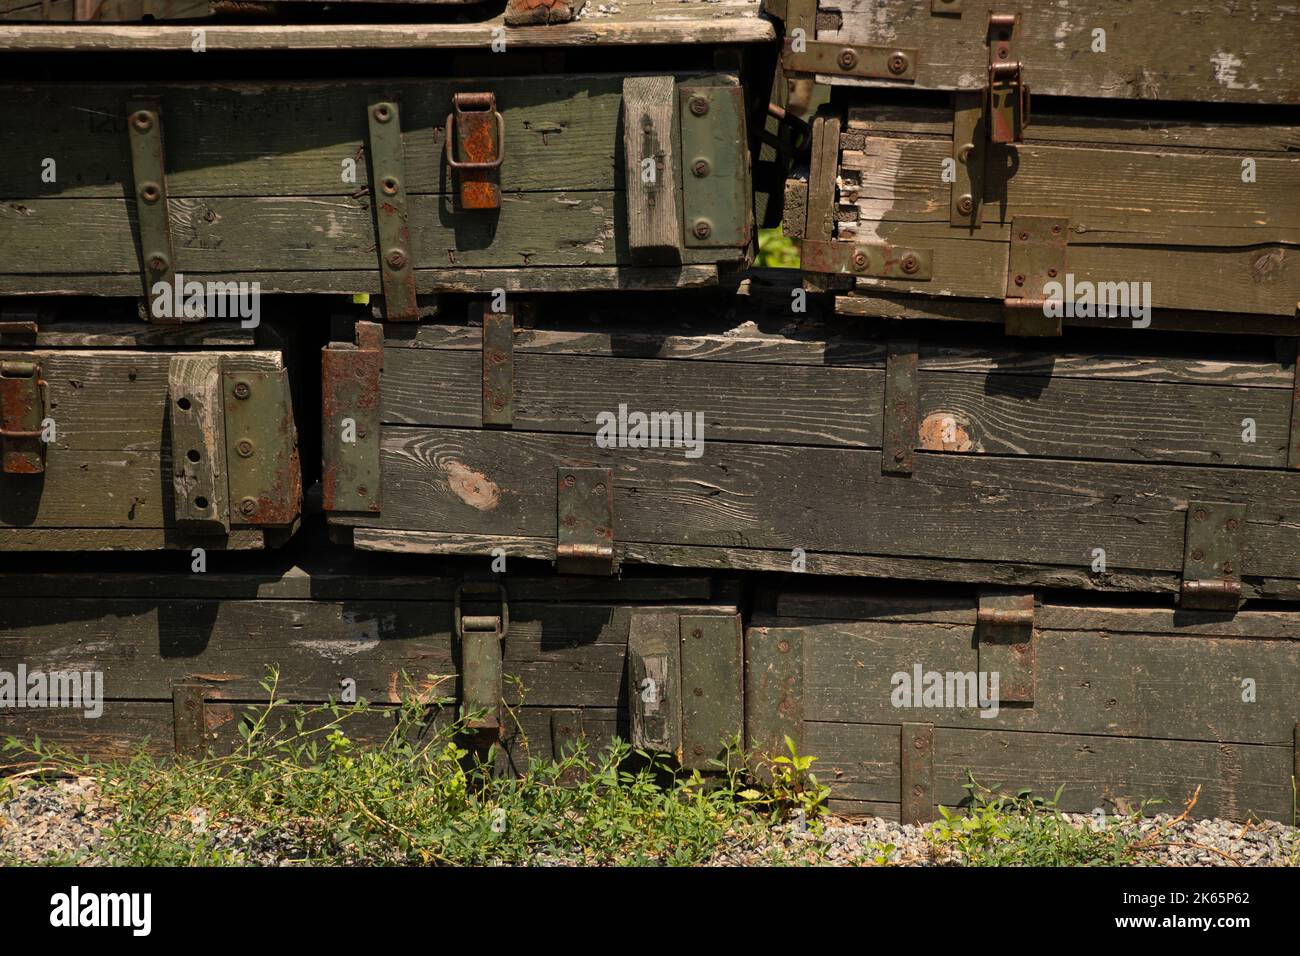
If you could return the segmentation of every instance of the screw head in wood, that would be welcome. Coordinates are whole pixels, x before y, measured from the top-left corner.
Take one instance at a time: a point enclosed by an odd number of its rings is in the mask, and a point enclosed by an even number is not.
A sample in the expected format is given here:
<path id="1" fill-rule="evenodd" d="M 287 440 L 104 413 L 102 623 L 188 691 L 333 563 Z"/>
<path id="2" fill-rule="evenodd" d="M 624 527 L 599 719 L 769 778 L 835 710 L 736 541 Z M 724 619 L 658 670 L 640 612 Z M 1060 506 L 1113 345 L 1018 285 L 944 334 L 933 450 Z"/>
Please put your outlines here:
<path id="1" fill-rule="evenodd" d="M 373 115 L 376 120 L 382 123 L 386 123 L 390 121 L 392 117 L 392 111 L 388 104 L 382 103 L 376 105 L 373 110 Z"/>
<path id="2" fill-rule="evenodd" d="M 890 72 L 895 75 L 901 75 L 907 71 L 909 64 L 908 57 L 900 51 L 892 54 L 889 59 L 887 66 Z"/>
<path id="3" fill-rule="evenodd" d="M 919 261 L 914 254 L 909 253 L 902 258 L 901 267 L 904 273 L 909 274 L 915 274 L 919 269 Z"/>
<path id="4" fill-rule="evenodd" d="M 234 396 L 238 399 L 244 400 L 248 399 L 251 393 L 251 389 L 247 382 L 240 381 L 236 383 L 233 389 Z"/>
<path id="5" fill-rule="evenodd" d="M 706 239 L 710 236 L 712 231 L 710 223 L 707 220 L 701 219 L 695 222 L 693 228 L 693 233 L 696 238 L 701 239 Z"/>
<path id="6" fill-rule="evenodd" d="M 390 269 L 399 270 L 405 267 L 408 260 L 403 250 L 395 249 L 388 253 L 385 260 Z"/>
<path id="7" fill-rule="evenodd" d="M 710 107 L 708 98 L 700 95 L 691 96 L 689 103 L 689 109 L 692 114 L 696 116 L 705 116 L 709 111 Z"/>
<path id="8" fill-rule="evenodd" d="M 254 446 L 250 439 L 241 439 L 237 444 L 237 451 L 240 457 L 247 458 L 251 457 L 254 453 Z"/>
<path id="9" fill-rule="evenodd" d="M 859 250 L 854 253 L 851 260 L 854 268 L 861 270 L 867 268 L 869 261 L 868 255 L 864 252 Z"/>
<path id="10" fill-rule="evenodd" d="M 851 48 L 845 48 L 840 51 L 837 58 L 837 62 L 840 68 L 844 70 L 850 70 L 854 68 L 858 61 L 857 53 Z"/>
<path id="11" fill-rule="evenodd" d="M 167 257 L 161 254 L 156 253 L 150 256 L 148 263 L 150 269 L 155 272 L 164 272 L 168 267 L 168 261 Z"/>
<path id="12" fill-rule="evenodd" d="M 131 118 L 131 124 L 137 130 L 142 132 L 147 131 L 152 128 L 154 121 L 152 113 L 146 110 L 139 110 L 134 113 Z"/>
<path id="13" fill-rule="evenodd" d="M 244 497 L 241 502 L 239 508 L 241 514 L 246 517 L 250 517 L 256 514 L 258 510 L 258 505 L 256 500 L 251 497 Z"/>
<path id="14" fill-rule="evenodd" d="M 698 178 L 703 178 L 708 176 L 711 170 L 710 165 L 707 160 L 701 159 L 696 161 L 692 166 L 692 172 Z"/>
<path id="15" fill-rule="evenodd" d="M 970 215 L 973 211 L 973 197 L 968 194 L 960 196 L 957 202 L 957 210 L 964 215 Z"/>

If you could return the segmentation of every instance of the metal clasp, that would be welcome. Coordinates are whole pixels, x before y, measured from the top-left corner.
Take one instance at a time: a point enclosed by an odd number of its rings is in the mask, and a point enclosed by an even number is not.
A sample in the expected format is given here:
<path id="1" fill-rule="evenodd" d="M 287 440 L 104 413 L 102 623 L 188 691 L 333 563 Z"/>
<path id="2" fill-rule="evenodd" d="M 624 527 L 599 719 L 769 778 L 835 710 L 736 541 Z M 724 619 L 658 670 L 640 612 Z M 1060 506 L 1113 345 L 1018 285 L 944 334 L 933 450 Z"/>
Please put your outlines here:
<path id="1" fill-rule="evenodd" d="M 39 361 L 9 361 L 0 363 L 0 470 L 6 474 L 42 474 L 45 470 L 46 443 L 42 439 L 47 396 L 46 382 L 42 379 Z"/>
<path id="2" fill-rule="evenodd" d="M 448 166 L 459 173 L 459 189 L 461 206 L 471 209 L 496 209 L 500 207 L 500 188 L 491 176 L 502 164 L 504 156 L 505 126 L 503 116 L 497 111 L 494 93 L 458 93 L 453 95 L 453 111 L 446 119 L 444 150 Z M 457 150 L 467 159 L 456 160 Z"/>
<path id="3" fill-rule="evenodd" d="M 454 624 L 455 634 L 458 640 L 464 640 L 466 633 L 479 634 L 491 634 L 501 640 L 505 639 L 509 626 L 508 596 L 504 585 L 488 581 L 464 581 L 457 588 L 454 598 Z M 463 616 L 462 607 L 462 598 L 466 594 L 484 596 L 497 595 L 501 613 L 494 615 L 477 615 Z"/>

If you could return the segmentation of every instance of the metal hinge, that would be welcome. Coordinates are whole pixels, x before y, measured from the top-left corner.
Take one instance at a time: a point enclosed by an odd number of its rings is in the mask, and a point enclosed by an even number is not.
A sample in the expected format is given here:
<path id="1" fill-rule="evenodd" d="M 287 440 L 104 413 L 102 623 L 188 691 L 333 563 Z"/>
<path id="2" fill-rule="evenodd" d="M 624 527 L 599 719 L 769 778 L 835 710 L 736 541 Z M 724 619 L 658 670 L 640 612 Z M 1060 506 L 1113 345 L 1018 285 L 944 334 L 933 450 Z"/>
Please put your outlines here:
<path id="1" fill-rule="evenodd" d="M 322 477 L 323 507 L 326 512 L 380 512 L 382 501 L 382 477 L 379 448 L 380 430 L 381 388 L 383 364 L 383 326 L 377 323 L 357 322 L 355 326 L 356 343 L 331 343 L 322 350 Z"/>
<path id="2" fill-rule="evenodd" d="M 1189 502 L 1186 518 L 1184 559 L 1179 606 L 1185 609 L 1236 612 L 1242 597 L 1241 575 L 1246 515 L 1245 504 Z"/>
<path id="3" fill-rule="evenodd" d="M 502 689 L 502 646 L 509 631 L 509 608 L 506 587 L 495 580 L 464 580 L 455 591 L 453 611 L 453 628 L 461 649 L 462 667 L 462 714 L 469 729 L 480 731 L 499 730 Z M 469 615 L 463 614 L 465 597 L 482 599 L 496 597 L 497 604 L 496 613 Z"/>
<path id="4" fill-rule="evenodd" d="M 617 561 L 614 551 L 613 479 L 611 468 L 571 468 L 559 467 L 557 475 L 557 530 L 556 567 L 561 573 L 596 575 L 613 575 L 617 570 Z"/>
<path id="5" fill-rule="evenodd" d="M 999 702 L 1033 703 L 1036 683 L 1036 644 L 1034 627 L 1036 600 L 1034 592 L 990 591 L 979 593 L 976 633 L 978 652 L 978 669 L 981 674 L 998 674 Z"/>
<path id="6" fill-rule="evenodd" d="M 46 443 L 42 438 L 48 400 L 46 383 L 41 377 L 40 361 L 0 361 L 0 473 L 16 475 L 35 475 L 45 472 Z"/>
<path id="7" fill-rule="evenodd" d="M 503 162 L 505 142 L 505 128 L 503 116 L 496 109 L 495 95 L 489 92 L 453 94 L 453 112 L 447 116 L 445 131 L 445 155 L 448 166 L 458 175 L 460 206 L 465 209 L 491 210 L 500 208 L 499 169 Z M 460 161 L 456 157 L 457 152 L 466 158 Z"/>
<path id="8" fill-rule="evenodd" d="M 1049 282 L 1058 282 L 1064 285 L 1070 221 L 1067 217 L 1035 216 L 1017 216 L 1012 219 L 1004 310 L 1006 334 L 1014 336 L 1060 336 L 1062 329 L 1062 319 L 1065 304 L 1062 296 L 1047 296 L 1046 287 Z M 1049 310 L 1049 303 L 1055 303 L 1055 308 Z"/>

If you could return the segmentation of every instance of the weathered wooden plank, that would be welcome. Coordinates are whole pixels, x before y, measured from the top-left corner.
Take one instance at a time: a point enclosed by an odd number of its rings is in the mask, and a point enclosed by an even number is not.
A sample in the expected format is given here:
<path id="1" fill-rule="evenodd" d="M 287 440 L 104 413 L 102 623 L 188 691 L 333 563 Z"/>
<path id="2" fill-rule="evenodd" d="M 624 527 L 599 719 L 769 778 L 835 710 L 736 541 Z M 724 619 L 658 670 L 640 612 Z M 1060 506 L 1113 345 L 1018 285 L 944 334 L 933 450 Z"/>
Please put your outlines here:
<path id="1" fill-rule="evenodd" d="M 1188 0 L 1095 0 L 1084 9 L 1047 0 L 1022 0 L 1014 8 L 1021 18 L 1015 33 L 1015 55 L 1025 63 L 1035 95 L 1253 103 L 1293 103 L 1300 99 L 1300 78 L 1289 55 L 1300 43 L 1300 27 L 1287 0 L 1210 7 Z M 989 13 L 1007 12 L 1001 0 L 965 0 L 961 17 L 933 16 L 929 0 L 822 0 L 820 11 L 839 13 L 839 25 L 819 19 L 818 39 L 847 44 L 875 44 L 920 50 L 920 64 L 914 86 L 925 89 L 981 89 L 987 81 Z M 886 81 L 819 76 L 818 81 L 857 86 L 891 85 Z M 1104 30 L 1104 53 L 1099 49 L 1095 30 Z"/>
<path id="2" fill-rule="evenodd" d="M 614 468 L 618 541 L 677 545 L 820 551 L 1032 564 L 1089 565 L 1094 548 L 1106 548 L 1108 568 L 1168 572 L 1182 567 L 1184 513 L 1188 499 L 1250 503 L 1247 575 L 1300 578 L 1300 563 L 1288 531 L 1300 507 L 1295 484 L 1286 473 L 1183 466 L 1116 464 L 918 454 L 914 475 L 907 483 L 881 480 L 877 451 L 721 442 L 710 446 L 702 462 L 684 457 L 682 449 L 638 449 L 634 463 L 618 449 L 600 450 L 583 440 L 564 436 L 387 426 L 381 446 L 386 498 L 385 514 L 368 526 L 474 534 L 511 534 L 542 538 L 554 536 L 555 492 L 553 477 L 556 467 L 598 465 Z"/>
<path id="3" fill-rule="evenodd" d="M 962 707 L 896 707 L 893 698 L 896 673 L 911 679 L 918 664 L 922 671 L 974 673 L 980 668 L 972 641 L 974 626 L 902 621 L 847 621 L 778 626 L 764 619 L 770 638 L 805 647 L 804 714 L 811 721 L 879 723 L 909 719 L 951 727 L 1284 745 L 1296 721 L 1300 687 L 1300 644 L 1293 640 L 1222 638 L 1184 634 L 1079 632 L 1039 629 L 1037 641 L 1037 689 L 1032 706 L 1001 706 L 994 712 L 971 699 Z"/>
<path id="4" fill-rule="evenodd" d="M 1198 815 L 1242 819 L 1253 813 L 1270 819 L 1289 820 L 1291 809 L 1290 783 L 1291 749 L 1287 747 L 1062 734 L 1048 734 L 936 727 L 934 770 L 936 801 L 952 807 L 965 801 L 967 770 L 984 786 L 1029 787 L 1039 796 L 1050 797 L 1062 786 L 1061 810 L 1087 813 L 1100 806 L 1108 813 L 1135 808 L 1144 797 L 1168 801 L 1151 811 L 1176 810 L 1199 784 Z M 810 753 L 819 754 L 820 777 L 844 800 L 896 801 L 899 791 L 899 726 L 812 722 L 805 727 Z"/>
<path id="5" fill-rule="evenodd" d="M 759 17 L 759 0 L 692 0 L 667 6 L 648 0 L 624 0 L 618 5 L 587 5 L 580 20 L 509 31 L 510 48 L 527 48 L 693 44 L 770 43 L 776 36 L 772 23 Z M 204 23 L 206 50 L 238 50 L 471 49 L 488 50 L 495 28 L 504 27 L 503 10 L 487 7 L 474 16 L 456 16 L 455 22 L 335 24 L 327 23 L 268 24 Z M 161 23 L 138 25 L 65 23 L 55 27 L 13 25 L 0 28 L 0 49 L 15 51 L 66 51 L 71 49 L 120 52 L 154 50 L 190 53 L 193 45 L 192 26 Z M 55 10 L 70 10 L 72 0 L 52 0 Z M 12 19 L 43 19 L 45 15 L 33 13 Z M 27 4 L 29 0 L 9 0 L 16 4 Z"/>
<path id="6" fill-rule="evenodd" d="M 1258 248 L 1187 248 L 1143 247 L 1139 253 L 1123 245 L 1078 247 L 1071 241 L 1067 263 L 1076 283 L 1150 283 L 1150 305 L 1156 310 L 1203 310 L 1294 317 L 1298 289 L 1287 267 L 1293 255 L 1287 247 L 1265 245 Z M 905 291 L 939 299 L 950 297 L 996 299 L 1000 308 L 1006 285 L 1007 244 L 992 231 L 962 239 L 949 226 L 938 223 L 896 223 L 880 225 L 878 238 L 895 243 L 934 250 L 933 278 L 930 282 L 858 277 L 857 288 L 872 291 Z M 1141 319 L 1132 315 L 1117 325 L 1130 328 Z"/>
<path id="7" fill-rule="evenodd" d="M 492 88 L 505 125 L 510 160 L 500 168 L 503 192 L 623 190 L 619 137 L 622 78 L 618 75 L 570 74 L 373 82 L 291 82 L 272 85 L 156 83 L 149 92 L 163 100 L 167 111 L 168 194 L 180 198 L 252 196 L 350 197 L 371 181 L 363 122 L 368 104 L 384 98 L 400 103 L 406 190 L 409 195 L 452 193 L 456 189 L 443 161 L 445 125 L 455 91 Z M 0 130 L 0 148 L 13 152 L 15 162 L 0 173 L 0 197 L 23 200 L 42 197 L 116 198 L 131 181 L 129 157 L 123 149 L 128 98 L 139 86 L 74 84 L 0 86 L 1 112 L 15 110 Z M 22 173 L 26 169 L 43 170 L 42 161 L 52 154 L 58 162 L 53 183 Z"/>
<path id="8" fill-rule="evenodd" d="M 44 599 L 10 601 L 0 639 L 0 665 L 11 672 L 22 662 L 30 669 L 102 671 L 106 700 L 170 699 L 172 683 L 203 683 L 207 700 L 256 701 L 270 664 L 280 667 L 279 693 L 296 702 L 338 698 L 346 682 L 352 682 L 357 696 L 376 703 L 398 703 L 409 684 L 423 694 L 451 698 L 459 693 L 461 665 L 452 630 L 452 608 L 448 602 L 225 600 L 155 601 L 106 597 L 73 599 L 54 607 Z M 536 706 L 614 706 L 624 700 L 625 656 L 634 604 L 511 601 L 510 628 L 502 645 L 505 701 L 512 707 L 523 701 Z M 718 610 L 705 604 L 666 607 L 675 624 L 677 613 L 709 616 Z"/>
<path id="9" fill-rule="evenodd" d="M 513 350 L 558 355 L 593 356 L 884 369 L 886 341 L 867 331 L 848 330 L 836 319 L 823 320 L 811 313 L 799 326 L 771 328 L 757 321 L 752 307 L 709 292 L 703 301 L 682 295 L 679 319 L 664 320 L 661 309 L 639 310 L 633 302 L 617 304 L 616 312 L 627 319 L 631 327 L 613 330 L 595 324 L 607 316 L 606 310 L 594 307 L 586 318 L 571 323 L 550 315 L 544 328 L 516 328 Z M 1132 351 L 1121 351 L 1113 339 L 1083 350 L 1079 341 L 1042 346 L 1023 340 L 953 335 L 929 338 L 920 345 L 920 368 L 924 371 L 960 371 L 1128 381 L 1247 385 L 1291 390 L 1294 380 L 1292 365 L 1276 361 L 1272 349 L 1232 353 L 1190 350 L 1185 340 L 1173 348 L 1159 349 L 1149 344 Z M 425 323 L 408 336 L 390 330 L 385 349 L 418 348 L 480 351 L 480 326 Z"/>
<path id="10" fill-rule="evenodd" d="M 1226 247 L 1300 243 L 1300 158 L 1262 156 L 1254 158 L 1257 180 L 1243 183 L 1242 156 L 1027 144 L 1018 148 L 1014 173 L 987 184 L 980 238 L 1008 239 L 1006 230 L 1015 216 L 1059 210 L 1071 217 L 1070 251 L 1090 245 Z M 857 205 L 862 223 L 948 223 L 945 202 L 952 188 L 934 173 L 948 156 L 952 143 L 920 138 L 866 136 L 861 148 L 841 151 L 841 204 Z"/>
<path id="11" fill-rule="evenodd" d="M 1294 125 L 1286 125 L 1285 115 L 1270 123 L 1266 115 L 1252 118 L 1252 123 L 1205 116 L 1194 121 L 1179 117 L 1107 115 L 1092 103 L 1087 114 L 1034 110 L 1031 124 L 1023 130 L 1026 145 L 1074 145 L 1100 149 L 1130 147 L 1162 151 L 1225 152 L 1241 157 L 1294 151 L 1300 132 Z M 953 109 L 913 105 L 860 103 L 847 106 L 847 123 L 841 135 L 841 147 L 846 150 L 861 149 L 868 135 L 893 135 L 940 138 L 952 142 Z"/>

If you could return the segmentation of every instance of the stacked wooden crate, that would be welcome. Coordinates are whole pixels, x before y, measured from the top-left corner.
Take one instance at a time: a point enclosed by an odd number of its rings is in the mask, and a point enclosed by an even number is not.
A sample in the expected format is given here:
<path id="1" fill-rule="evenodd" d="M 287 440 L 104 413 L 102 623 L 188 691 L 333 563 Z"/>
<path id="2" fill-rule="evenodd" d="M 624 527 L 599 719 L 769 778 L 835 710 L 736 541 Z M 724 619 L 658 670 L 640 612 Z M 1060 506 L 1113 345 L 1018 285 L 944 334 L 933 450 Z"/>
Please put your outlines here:
<path id="1" fill-rule="evenodd" d="M 837 808 L 919 821 L 963 800 L 966 781 L 1031 787 L 1080 812 L 1183 798 L 1200 785 L 1200 812 L 1290 819 L 1300 738 L 1300 421 L 1295 414 L 1300 187 L 1297 18 L 1283 3 L 1211 12 L 1189 3 L 1104 3 L 1087 14 L 1040 0 L 880 0 L 836 6 L 789 0 L 762 20 L 754 4 L 640 5 L 507 32 L 493 16 L 445 24 L 204 26 L 204 42 L 251 69 L 195 75 L 186 26 L 0 26 L 0 46 L 16 51 L 0 138 L 16 162 L 0 172 L 6 423 L 6 473 L 0 480 L 0 549 L 173 551 L 115 571 L 92 558 L 60 582 L 54 556 L 11 566 L 0 579 L 0 666 L 102 671 L 108 722 L 8 712 L 11 727 L 110 751 L 146 732 L 187 752 L 225 745 L 270 663 L 290 700 L 321 701 L 345 688 L 389 706 L 410 676 L 428 697 L 449 698 L 516 757 L 619 736 L 703 770 L 732 737 L 759 753 L 795 745 L 817 757 Z M 748 272 L 774 155 L 761 139 L 777 60 L 783 77 L 812 78 L 831 92 L 784 187 L 784 230 L 802 241 L 802 276 Z M 267 295 L 258 321 L 193 321 L 163 295 L 178 280 L 255 284 Z M 151 51 L 111 84 L 72 68 L 52 83 L 36 68 L 58 38 L 78 50 Z M 392 51 L 392 78 L 343 80 L 306 51 L 279 62 L 266 49 L 319 45 Z M 401 48 L 458 51 L 444 60 L 404 59 Z M 48 443 L 27 434 L 49 419 L 59 431 Z M 1098 314 L 1097 292 L 1125 310 Z"/>

